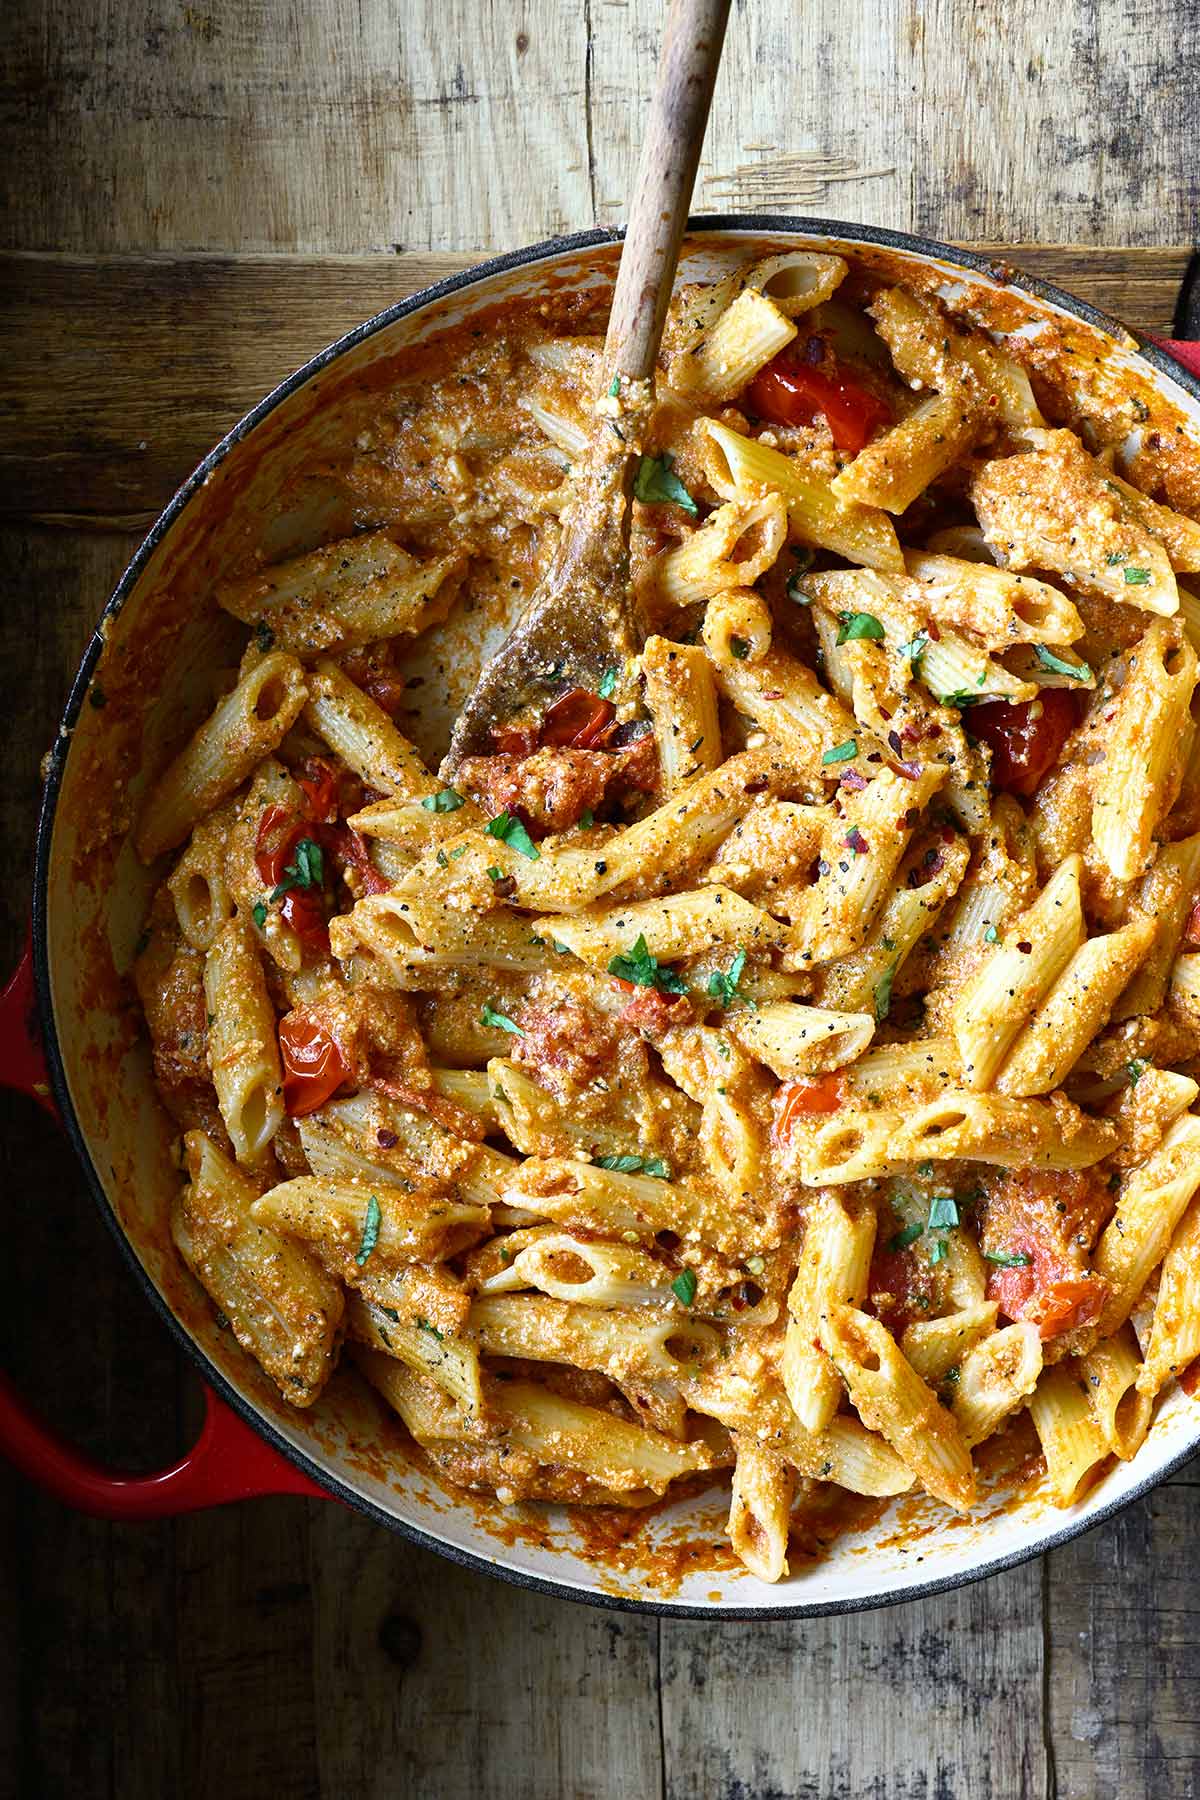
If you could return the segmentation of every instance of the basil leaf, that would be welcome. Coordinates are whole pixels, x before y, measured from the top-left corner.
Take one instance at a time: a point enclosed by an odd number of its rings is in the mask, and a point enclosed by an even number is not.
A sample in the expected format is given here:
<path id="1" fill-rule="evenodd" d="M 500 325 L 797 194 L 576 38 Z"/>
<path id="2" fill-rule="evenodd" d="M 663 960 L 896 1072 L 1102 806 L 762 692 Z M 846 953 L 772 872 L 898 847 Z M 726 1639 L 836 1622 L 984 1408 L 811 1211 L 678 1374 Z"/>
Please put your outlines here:
<path id="1" fill-rule="evenodd" d="M 851 760 L 858 755 L 857 740 L 852 738 L 823 753 L 821 760 L 823 766 L 828 766 Z"/>
<path id="2" fill-rule="evenodd" d="M 879 640 L 885 638 L 885 628 L 877 617 L 865 612 L 850 613 L 842 611 L 839 615 L 839 627 L 836 641 L 838 645 L 851 641 L 868 639 Z"/>
<path id="3" fill-rule="evenodd" d="M 619 670 L 614 666 L 605 669 L 597 690 L 598 697 L 604 699 L 610 699 L 615 689 Z"/>
<path id="4" fill-rule="evenodd" d="M 464 796 L 450 786 L 432 795 L 423 797 L 420 803 L 424 809 L 434 813 L 448 813 L 459 809 L 464 803 Z"/>
<path id="5" fill-rule="evenodd" d="M 270 897 L 273 902 L 292 889 L 308 890 L 321 886 L 323 879 L 323 854 L 320 846 L 313 839 L 305 837 L 298 841 L 294 853 L 294 860 L 283 868 L 284 880 L 277 885 Z"/>
<path id="6" fill-rule="evenodd" d="M 945 1238 L 936 1238 L 931 1243 L 929 1249 L 929 1261 L 932 1266 L 936 1266 L 946 1259 L 948 1255 L 948 1244 Z"/>
<path id="7" fill-rule="evenodd" d="M 1044 645 L 1038 643 L 1034 648 L 1037 661 L 1048 670 L 1078 681 L 1085 681 L 1092 678 L 1092 672 L 1089 666 L 1081 661 L 1078 665 L 1072 664 L 1057 656 Z"/>
<path id="8" fill-rule="evenodd" d="M 927 1224 L 930 1230 L 951 1228 L 959 1225 L 960 1221 L 956 1200 L 950 1196 L 936 1196 L 931 1199 Z"/>
<path id="9" fill-rule="evenodd" d="M 880 977 L 874 988 L 874 1015 L 876 1023 L 881 1023 L 887 1018 L 890 1008 L 893 982 L 898 965 L 894 960 Z"/>
<path id="10" fill-rule="evenodd" d="M 365 1264 L 376 1247 L 380 1233 L 382 1218 L 380 1204 L 373 1194 L 368 1197 L 360 1246 L 355 1258 L 357 1265 L 361 1267 Z"/>
<path id="11" fill-rule="evenodd" d="M 698 506 L 684 485 L 673 472 L 674 456 L 665 452 L 661 457 L 642 455 L 635 479 L 634 497 L 644 504 L 675 503 L 692 516 L 698 516 Z"/>
<path id="12" fill-rule="evenodd" d="M 1124 580 L 1127 585 L 1143 585 L 1150 583 L 1151 575 L 1148 569 L 1127 565 L 1124 570 Z"/>
<path id="13" fill-rule="evenodd" d="M 633 1173 L 642 1171 L 643 1165 L 643 1159 L 640 1155 L 630 1154 L 602 1156 L 595 1158 L 595 1165 L 608 1170 Z"/>
<path id="14" fill-rule="evenodd" d="M 690 1307 L 694 1300 L 697 1287 L 697 1279 L 694 1271 L 689 1268 L 684 1268 L 671 1284 L 672 1291 L 685 1307 Z"/>
<path id="15" fill-rule="evenodd" d="M 742 999 L 751 1010 L 757 1010 L 757 1003 L 739 992 L 739 983 L 746 963 L 746 950 L 739 947 L 727 972 L 715 971 L 710 975 L 707 987 L 708 994 L 719 1003 L 722 1008 L 726 1008 L 736 999 Z"/>
<path id="16" fill-rule="evenodd" d="M 919 667 L 929 641 L 927 634 L 917 633 L 911 641 L 897 647 L 896 654 L 910 663 L 914 674 L 919 673 Z"/>
<path id="17" fill-rule="evenodd" d="M 271 627 L 263 620 L 255 622 L 254 635 L 256 646 L 261 653 L 266 654 L 270 652 L 275 642 L 275 634 Z"/>
<path id="18" fill-rule="evenodd" d="M 481 1008 L 480 1023 L 487 1027 L 498 1028 L 512 1035 L 525 1036 L 523 1030 L 508 1016 L 494 1009 L 489 1003 L 485 1002 Z"/>
<path id="19" fill-rule="evenodd" d="M 924 1228 L 920 1223 L 914 1222 L 895 1233 L 885 1246 L 887 1250 L 894 1253 L 908 1248 L 923 1234 Z"/>
<path id="20" fill-rule="evenodd" d="M 485 833 L 505 843 L 529 860 L 540 860 L 540 851 L 533 843 L 526 828 L 519 818 L 509 812 L 505 811 L 485 824 Z"/>
<path id="21" fill-rule="evenodd" d="M 261 931 L 265 926 L 267 915 L 267 908 L 264 903 L 260 902 L 254 905 L 252 909 L 252 916 L 255 924 Z"/>
<path id="22" fill-rule="evenodd" d="M 748 641 L 738 636 L 732 636 L 730 640 L 730 651 L 736 660 L 745 660 L 749 654 L 750 645 Z"/>
<path id="23" fill-rule="evenodd" d="M 416 1321 L 417 1329 L 427 1333 L 440 1343 L 444 1341 L 444 1334 L 424 1317 L 418 1317 Z"/>
<path id="24" fill-rule="evenodd" d="M 686 983 L 675 972 L 661 964 L 648 950 L 644 934 L 640 934 L 629 954 L 617 954 L 609 961 L 608 972 L 617 978 L 641 987 L 653 987 L 670 994 L 681 995 L 686 993 Z"/>
<path id="25" fill-rule="evenodd" d="M 984 1250 L 983 1255 L 985 1260 L 1001 1268 L 1027 1267 L 1031 1265 L 1033 1258 L 1026 1252 L 994 1252 Z"/>

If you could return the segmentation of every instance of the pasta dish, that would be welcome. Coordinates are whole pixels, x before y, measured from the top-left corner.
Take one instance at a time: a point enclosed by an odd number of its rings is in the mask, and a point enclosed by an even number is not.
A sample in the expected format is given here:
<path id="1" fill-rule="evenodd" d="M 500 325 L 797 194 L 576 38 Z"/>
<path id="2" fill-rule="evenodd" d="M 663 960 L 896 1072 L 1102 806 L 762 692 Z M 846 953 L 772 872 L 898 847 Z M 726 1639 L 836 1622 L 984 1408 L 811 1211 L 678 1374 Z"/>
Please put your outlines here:
<path id="1" fill-rule="evenodd" d="M 792 1505 L 817 1483 L 880 1499 L 919 1489 L 961 1513 L 977 1502 L 977 1447 L 1033 1421 L 1053 1500 L 1069 1505 L 1113 1458 L 1137 1454 L 1160 1392 L 1200 1357 L 1200 750 L 1196 718 L 1200 490 L 1139 401 L 1091 409 L 1033 333 L 983 329 L 966 307 L 849 257 L 794 251 L 676 293 L 633 490 L 630 576 L 650 629 L 641 653 L 583 687 L 564 657 L 478 753 L 440 774 L 439 709 L 462 701 L 438 634 L 513 615 L 551 560 L 590 436 L 628 421 L 627 397 L 603 360 L 603 303 L 596 293 L 513 302 L 422 345 L 381 390 L 335 481 L 345 512 L 326 540 L 226 569 L 213 598 L 239 631 L 240 667 L 212 670 L 213 710 L 148 788 L 133 835 L 139 856 L 163 869 L 135 966 L 160 1093 L 183 1138 L 173 1241 L 222 1318 L 291 1404 L 311 1406 L 340 1362 L 357 1365 L 444 1481 L 500 1499 L 633 1508 L 731 1476 L 729 1540 L 757 1578 L 785 1576 Z"/>

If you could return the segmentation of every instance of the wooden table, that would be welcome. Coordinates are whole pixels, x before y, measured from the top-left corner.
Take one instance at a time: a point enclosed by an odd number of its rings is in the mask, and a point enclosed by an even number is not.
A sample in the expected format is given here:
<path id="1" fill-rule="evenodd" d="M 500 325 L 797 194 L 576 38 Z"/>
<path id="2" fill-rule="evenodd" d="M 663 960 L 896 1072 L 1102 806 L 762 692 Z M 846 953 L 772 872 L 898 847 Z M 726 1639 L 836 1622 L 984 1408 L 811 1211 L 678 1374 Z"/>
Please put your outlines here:
<path id="1" fill-rule="evenodd" d="M 0 1795 L 249 1800 L 421 1795 L 423 1800 L 692 1800 L 1014 1800 L 1183 1800 L 1200 1792 L 1200 1464 L 1115 1521 L 1046 1559 L 953 1595 L 846 1620 L 766 1626 L 660 1623 L 553 1602 L 450 1567 L 337 1506 L 283 1499 L 136 1529 L 75 1518 L 0 1472 Z M 0 267 L 0 524 L 6 592 L 0 614 L 0 708 L 9 741 L 0 799 L 2 949 L 12 959 L 26 914 L 38 766 L 87 631 L 144 525 L 216 434 L 285 371 L 348 324 L 473 253 L 620 217 L 657 40 L 659 0 L 359 0 L 359 5 L 146 0 L 9 0 L 0 129 L 0 180 L 8 190 Z M 1040 242 L 1016 258 L 1165 331 L 1193 230 L 1197 175 L 1190 122 L 1200 11 L 1148 0 L 1123 8 L 847 0 L 837 9 L 743 0 L 735 10 L 697 199 L 700 208 L 823 212 L 965 239 Z M 195 1383 L 122 1271 L 66 1148 L 32 1107 L 0 1101 L 0 1158 L 8 1213 L 0 1360 L 63 1429 L 96 1453 L 141 1467 L 174 1454 L 195 1426 Z"/>

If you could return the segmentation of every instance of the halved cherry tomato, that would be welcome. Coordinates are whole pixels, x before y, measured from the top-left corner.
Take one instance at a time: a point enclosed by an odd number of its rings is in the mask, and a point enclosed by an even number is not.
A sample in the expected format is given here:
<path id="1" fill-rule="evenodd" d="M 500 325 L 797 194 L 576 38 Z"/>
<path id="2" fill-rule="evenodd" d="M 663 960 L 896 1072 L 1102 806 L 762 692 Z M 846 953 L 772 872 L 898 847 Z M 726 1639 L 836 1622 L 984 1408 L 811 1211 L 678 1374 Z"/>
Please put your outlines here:
<path id="1" fill-rule="evenodd" d="M 317 822 L 330 822 L 337 819 L 340 799 L 338 774 L 334 765 L 321 758 L 314 757 L 306 760 L 297 773 L 297 781 L 305 797 L 305 809 L 310 820 Z"/>
<path id="2" fill-rule="evenodd" d="M 845 1086 L 841 1072 L 834 1071 L 820 1076 L 795 1080 L 783 1084 L 776 1094 L 774 1134 L 777 1139 L 785 1139 L 799 1119 L 812 1115 L 827 1114 L 837 1111 L 845 1100 Z"/>
<path id="3" fill-rule="evenodd" d="M 307 824 L 291 808 L 273 804 L 265 809 L 260 820 L 256 837 L 255 864 L 260 878 L 266 886 L 273 888 L 283 882 L 286 866 L 292 861 L 296 846 L 306 834 Z"/>
<path id="4" fill-rule="evenodd" d="M 546 710 L 541 731 L 541 742 L 544 746 L 583 749 L 596 748 L 615 716 L 615 706 L 609 701 L 578 686 L 567 691 Z"/>
<path id="5" fill-rule="evenodd" d="M 747 404 L 755 415 L 779 424 L 796 425 L 810 422 L 817 413 L 825 414 L 836 448 L 848 456 L 858 455 L 879 428 L 891 423 L 891 409 L 882 398 L 853 380 L 838 364 L 832 376 L 802 359 L 802 354 L 790 345 L 761 370 L 747 390 Z"/>
<path id="6" fill-rule="evenodd" d="M 530 755 L 538 748 L 539 728 L 535 725 L 494 727 L 491 733 L 497 752 L 522 758 Z"/>
<path id="7" fill-rule="evenodd" d="M 1056 761 L 1079 716 L 1077 695 L 1065 688 L 1045 688 L 1037 700 L 1019 703 L 989 701 L 971 707 L 965 717 L 967 729 L 992 749 L 991 781 L 995 789 L 1029 798 Z"/>
<path id="8" fill-rule="evenodd" d="M 390 885 L 387 879 L 372 863 L 367 843 L 359 833 L 346 824 L 324 826 L 319 833 L 322 846 L 343 868 L 352 867 L 357 871 L 362 891 L 368 895 L 387 891 Z"/>
<path id="9" fill-rule="evenodd" d="M 323 1025 L 304 1012 L 294 1010 L 280 1021 L 278 1036 L 284 1071 L 283 1091 L 285 1107 L 290 1118 L 302 1118 L 322 1106 L 348 1078 L 349 1072 L 333 1037 Z"/>
<path id="10" fill-rule="evenodd" d="M 279 900 L 279 913 L 282 920 L 295 934 L 302 944 L 320 952 L 327 952 L 329 948 L 328 928 L 320 893 L 316 890 L 289 889 Z"/>

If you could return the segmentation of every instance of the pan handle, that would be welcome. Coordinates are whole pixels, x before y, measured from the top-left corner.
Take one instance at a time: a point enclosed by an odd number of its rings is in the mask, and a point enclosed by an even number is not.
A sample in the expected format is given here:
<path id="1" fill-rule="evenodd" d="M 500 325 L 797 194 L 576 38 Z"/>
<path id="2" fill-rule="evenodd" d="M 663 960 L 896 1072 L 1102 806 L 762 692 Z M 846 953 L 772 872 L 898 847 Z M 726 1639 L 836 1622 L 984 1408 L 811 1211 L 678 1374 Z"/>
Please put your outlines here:
<path id="1" fill-rule="evenodd" d="M 328 1494 L 262 1438 L 206 1386 L 204 1423 L 196 1443 L 177 1463 L 145 1475 L 129 1475 L 110 1470 L 71 1447 L 26 1406 L 7 1377 L 0 1372 L 0 1452 L 29 1479 L 77 1511 L 108 1519 L 139 1520 L 169 1516 L 263 1495 L 290 1494 L 329 1498 Z M 29 1095 L 58 1121 L 42 1048 L 33 975 L 30 945 L 0 998 L 0 1085 Z"/>

